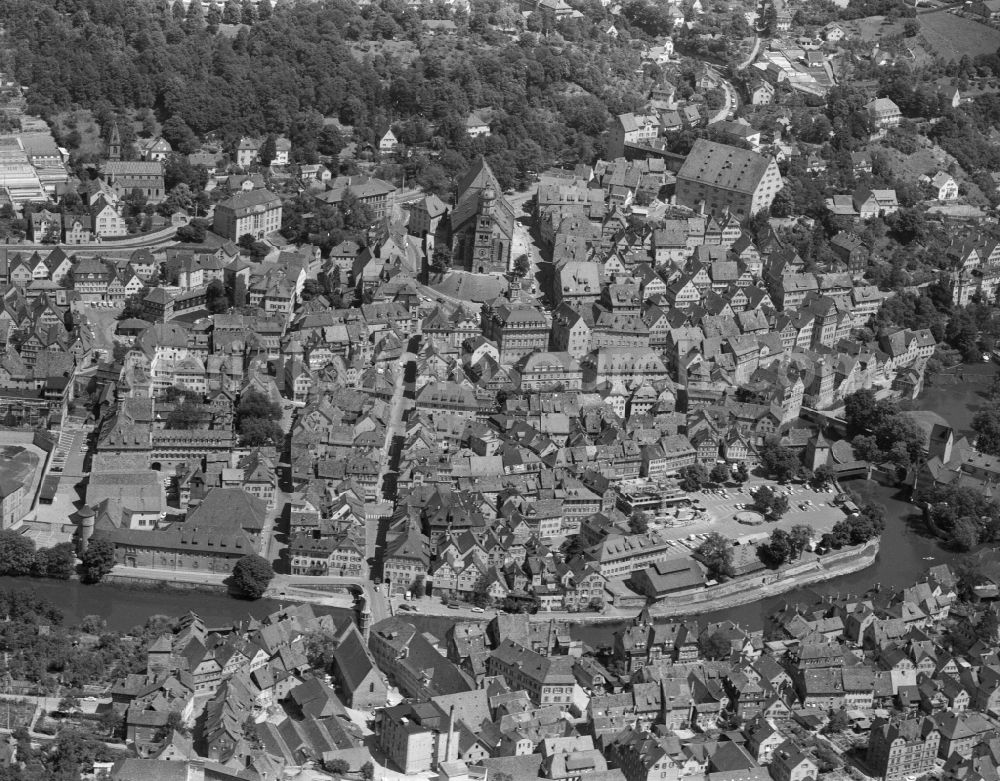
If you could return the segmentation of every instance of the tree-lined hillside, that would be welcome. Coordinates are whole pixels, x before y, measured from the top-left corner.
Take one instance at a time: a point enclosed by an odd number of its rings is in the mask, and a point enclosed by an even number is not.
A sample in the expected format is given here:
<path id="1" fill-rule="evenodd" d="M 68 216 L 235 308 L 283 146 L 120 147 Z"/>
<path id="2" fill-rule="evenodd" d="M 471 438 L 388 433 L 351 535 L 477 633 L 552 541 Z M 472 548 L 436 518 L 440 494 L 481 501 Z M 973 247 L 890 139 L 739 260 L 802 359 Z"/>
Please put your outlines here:
<path id="1" fill-rule="evenodd" d="M 448 175 L 477 154 L 485 154 L 503 181 L 555 162 L 589 161 L 599 153 L 609 114 L 630 110 L 641 103 L 637 53 L 624 43 L 582 34 L 573 41 L 527 33 L 515 42 L 487 27 L 491 6 L 474 8 L 470 19 L 456 18 L 457 37 L 424 35 L 419 16 L 395 0 L 360 9 L 348 0 L 293 4 L 279 2 L 267 19 L 219 33 L 217 11 L 208 12 L 195 0 L 185 13 L 180 5 L 152 0 L 0 0 L 6 31 L 6 67 L 28 88 L 29 109 L 46 117 L 79 104 L 94 110 L 96 118 L 150 107 L 176 138 L 178 128 L 203 136 L 212 132 L 228 143 L 245 134 L 283 133 L 291 138 L 295 154 L 303 161 L 325 151 L 324 116 L 354 127 L 356 138 L 373 142 L 376 130 L 392 122 L 406 144 L 449 150 L 443 163 Z M 468 112 L 485 107 L 494 111 L 493 136 L 472 141 L 464 133 Z"/>

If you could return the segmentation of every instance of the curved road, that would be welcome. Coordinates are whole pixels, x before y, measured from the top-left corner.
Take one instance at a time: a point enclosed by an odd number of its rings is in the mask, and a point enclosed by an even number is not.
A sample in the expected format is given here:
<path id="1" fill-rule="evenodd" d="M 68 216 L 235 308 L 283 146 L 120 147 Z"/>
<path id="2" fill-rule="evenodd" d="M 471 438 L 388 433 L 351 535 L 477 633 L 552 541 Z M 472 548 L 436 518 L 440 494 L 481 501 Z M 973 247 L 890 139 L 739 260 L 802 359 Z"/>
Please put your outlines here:
<path id="1" fill-rule="evenodd" d="M 4 242 L 3 246 L 16 248 L 15 251 L 22 250 L 26 252 L 43 251 L 47 252 L 59 247 L 69 254 L 76 252 L 91 252 L 103 250 L 128 249 L 135 249 L 176 243 L 176 227 L 168 227 L 158 231 L 127 238 L 98 243 L 71 244 L 19 243 Z"/>
<path id="2" fill-rule="evenodd" d="M 743 70 L 750 66 L 756 58 L 760 47 L 761 40 L 759 36 L 755 35 L 752 49 L 747 58 L 738 65 L 735 70 L 739 71 Z"/>
<path id="3" fill-rule="evenodd" d="M 735 114 L 740 102 L 738 93 L 733 84 L 724 78 L 717 66 L 706 63 L 707 68 L 715 77 L 715 84 L 725 92 L 726 96 L 726 103 L 708 120 L 708 124 L 714 124 L 726 120 Z"/>

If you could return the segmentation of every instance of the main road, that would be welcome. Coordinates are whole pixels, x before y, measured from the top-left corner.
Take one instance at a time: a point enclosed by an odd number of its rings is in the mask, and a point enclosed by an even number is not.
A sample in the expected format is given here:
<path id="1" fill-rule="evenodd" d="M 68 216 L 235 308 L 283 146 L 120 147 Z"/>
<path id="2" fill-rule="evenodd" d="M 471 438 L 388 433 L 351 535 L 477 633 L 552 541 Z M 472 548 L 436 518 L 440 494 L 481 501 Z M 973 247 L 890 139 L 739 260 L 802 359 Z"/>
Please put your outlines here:
<path id="1" fill-rule="evenodd" d="M 4 246 L 29 253 L 36 251 L 43 252 L 53 251 L 57 246 L 69 254 L 80 252 L 91 252 L 112 251 L 118 249 L 134 249 L 158 247 L 177 243 L 176 233 L 177 229 L 174 225 L 157 231 L 104 242 L 94 242 L 79 244 L 47 243 L 16 243 L 4 242 Z"/>

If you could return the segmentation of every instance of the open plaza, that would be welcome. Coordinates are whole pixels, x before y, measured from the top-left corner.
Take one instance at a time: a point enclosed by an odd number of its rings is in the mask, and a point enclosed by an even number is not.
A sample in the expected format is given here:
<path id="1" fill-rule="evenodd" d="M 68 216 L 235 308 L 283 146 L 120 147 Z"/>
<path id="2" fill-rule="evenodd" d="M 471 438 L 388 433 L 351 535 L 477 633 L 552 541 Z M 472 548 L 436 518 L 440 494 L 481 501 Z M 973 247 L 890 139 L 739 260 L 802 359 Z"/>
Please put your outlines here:
<path id="1" fill-rule="evenodd" d="M 705 536 L 713 532 L 743 544 L 754 543 L 769 537 L 774 528 L 788 529 L 799 524 L 806 524 L 814 528 L 816 540 L 830 530 L 836 522 L 844 519 L 845 514 L 841 506 L 833 503 L 839 491 L 816 489 L 811 486 L 798 484 L 784 485 L 761 479 L 752 479 L 741 486 L 721 488 L 704 488 L 697 492 L 685 495 L 691 499 L 692 507 L 679 506 L 655 517 L 650 524 L 650 528 L 669 538 L 679 554 L 685 554 L 699 546 Z M 788 496 L 789 511 L 776 521 L 765 520 L 752 510 L 754 492 L 764 485 Z M 757 526 L 739 521 L 740 516 L 757 515 L 761 522 Z"/>

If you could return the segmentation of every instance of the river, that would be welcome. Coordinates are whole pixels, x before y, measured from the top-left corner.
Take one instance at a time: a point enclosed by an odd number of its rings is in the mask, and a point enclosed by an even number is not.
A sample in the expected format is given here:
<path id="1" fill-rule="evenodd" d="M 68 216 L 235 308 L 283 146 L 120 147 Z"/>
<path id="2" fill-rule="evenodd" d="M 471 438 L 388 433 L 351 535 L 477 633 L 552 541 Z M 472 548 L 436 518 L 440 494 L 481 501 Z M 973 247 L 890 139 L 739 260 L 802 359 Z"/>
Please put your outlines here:
<path id="1" fill-rule="evenodd" d="M 59 581 L 47 579 L 0 577 L 0 589 L 32 589 L 40 596 L 53 602 L 64 614 L 67 623 L 78 623 L 85 615 L 101 615 L 113 631 L 128 631 L 157 613 L 176 617 L 194 609 L 209 626 L 220 626 L 251 616 L 259 618 L 280 608 L 280 602 L 265 599 L 251 602 L 232 598 L 221 593 L 167 589 L 134 589 L 112 584 L 84 585 L 77 581 Z M 897 498 L 895 489 L 871 481 L 853 480 L 846 484 L 865 498 L 883 504 L 887 509 L 887 525 L 875 564 L 863 571 L 755 603 L 726 610 L 699 614 L 699 619 L 706 621 L 734 620 L 751 628 L 761 628 L 766 615 L 786 600 L 812 600 L 816 595 L 862 593 L 879 582 L 883 588 L 902 587 L 912 584 L 930 565 L 953 562 L 957 555 L 942 550 L 935 540 L 922 533 L 913 506 Z M 575 626 L 574 634 L 593 645 L 608 644 L 617 624 Z M 440 633 L 453 621 L 445 617 L 413 616 L 424 630 Z M 313 605 L 318 613 L 346 615 L 347 610 Z"/>
<path id="2" fill-rule="evenodd" d="M 915 507 L 902 499 L 896 489 L 865 480 L 849 480 L 843 485 L 857 492 L 864 498 L 886 506 L 886 527 L 875 563 L 864 570 L 743 606 L 719 611 L 699 613 L 697 619 L 707 622 L 731 620 L 753 629 L 761 629 L 768 615 L 787 601 L 812 602 L 825 595 L 861 594 L 877 585 L 884 589 L 905 587 L 916 582 L 932 565 L 954 563 L 961 555 L 941 548 L 938 541 L 924 532 Z M 914 402 L 902 405 L 904 409 L 931 410 L 948 420 L 956 431 L 956 437 L 970 434 L 971 418 L 985 403 L 984 395 L 998 369 L 994 363 L 966 367 L 960 377 L 941 379 Z M 581 625 L 574 627 L 573 635 L 595 646 L 610 644 L 612 634 L 621 624 Z"/>
<path id="3" fill-rule="evenodd" d="M 62 581 L 49 579 L 0 577 L 0 588 L 14 590 L 33 590 L 37 595 L 50 601 L 64 614 L 66 624 L 78 623 L 85 615 L 98 615 L 104 618 L 110 630 L 124 632 L 141 625 L 152 615 L 180 616 L 190 611 L 196 612 L 209 627 L 223 626 L 251 616 L 260 618 L 281 608 L 282 603 L 266 599 L 254 601 L 239 600 L 218 592 L 169 589 L 136 589 L 110 584 L 82 585 L 78 580 Z M 350 611 L 341 608 L 312 605 L 317 614 L 347 615 Z"/>
<path id="4" fill-rule="evenodd" d="M 958 556 L 941 548 L 936 541 L 922 532 L 913 506 L 897 497 L 896 489 L 863 480 L 852 480 L 846 484 L 866 498 L 886 506 L 887 524 L 876 563 L 865 570 L 804 589 L 732 609 L 698 614 L 702 621 L 733 620 L 751 628 L 760 628 L 768 614 L 785 601 L 810 601 L 827 594 L 861 594 L 879 583 L 882 588 L 900 588 L 914 583 L 931 565 L 953 562 Z M 180 616 L 194 609 L 211 627 L 224 625 L 250 616 L 261 617 L 280 608 L 280 602 L 270 600 L 242 601 L 220 593 L 166 589 L 134 589 L 112 584 L 83 585 L 77 581 L 0 577 L 0 588 L 31 589 L 54 603 L 64 614 L 67 623 L 75 623 L 87 615 L 101 615 L 113 631 L 127 631 L 145 622 L 150 615 Z M 992 364 L 970 367 L 961 381 L 933 386 L 910 407 L 935 411 L 950 421 L 957 431 L 967 435 L 971 418 L 984 401 L 982 393 L 998 369 Z M 592 645 L 607 645 L 618 624 L 577 625 L 572 632 Z M 422 629 L 440 634 L 454 621 L 446 617 L 412 616 Z M 313 605 L 317 612 L 344 616 L 350 611 Z"/>
<path id="5" fill-rule="evenodd" d="M 854 490 L 866 499 L 886 506 L 887 523 L 875 563 L 864 570 L 753 603 L 724 610 L 700 613 L 695 616 L 701 622 L 734 621 L 750 629 L 762 629 L 767 616 L 788 601 L 811 603 L 826 595 L 862 594 L 877 585 L 884 589 L 901 588 L 914 584 L 930 566 L 954 562 L 960 555 L 942 549 L 936 540 L 923 532 L 915 508 L 898 497 L 896 489 L 865 480 L 853 480 L 844 482 L 844 487 Z M 610 645 L 613 632 L 620 627 L 619 622 L 599 625 L 580 625 L 573 627 L 572 634 L 593 646 Z"/>

